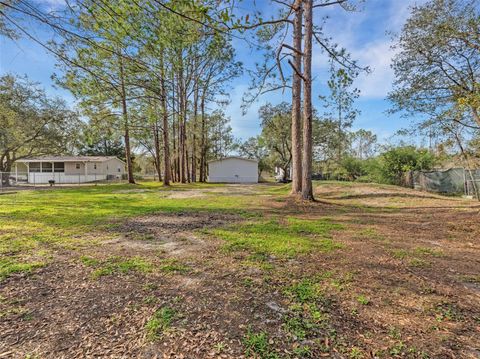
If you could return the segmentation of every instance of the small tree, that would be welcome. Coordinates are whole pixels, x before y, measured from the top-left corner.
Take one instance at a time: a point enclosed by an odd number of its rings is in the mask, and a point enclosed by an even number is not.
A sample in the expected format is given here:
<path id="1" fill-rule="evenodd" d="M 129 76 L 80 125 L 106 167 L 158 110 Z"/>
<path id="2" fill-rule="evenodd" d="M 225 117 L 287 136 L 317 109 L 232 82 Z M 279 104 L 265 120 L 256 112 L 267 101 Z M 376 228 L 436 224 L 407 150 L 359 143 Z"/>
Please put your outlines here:
<path id="1" fill-rule="evenodd" d="M 10 172 L 15 161 L 25 157 L 68 153 L 71 149 L 72 140 L 76 135 L 76 129 L 79 123 L 77 115 L 68 109 L 65 103 L 61 99 L 47 97 L 44 91 L 26 77 L 18 77 L 10 75 L 0 77 L 0 172 Z M 8 185 L 8 176 L 2 176 L 3 185 Z"/>
<path id="2" fill-rule="evenodd" d="M 418 149 L 413 146 L 403 146 L 401 147 L 393 148 L 388 150 L 381 155 L 381 158 L 383 162 L 382 170 L 384 178 L 391 184 L 402 184 L 402 178 L 406 172 L 416 170 L 430 170 L 435 165 L 436 161 L 435 157 L 432 153 L 425 149 Z"/>
<path id="3" fill-rule="evenodd" d="M 262 172 L 266 171 L 271 169 L 268 159 L 269 150 L 266 147 L 265 142 L 262 136 L 257 136 L 255 137 L 251 137 L 246 141 L 240 144 L 238 149 L 239 155 L 252 159 L 256 159 L 258 162 L 258 173 L 259 179 Z"/>

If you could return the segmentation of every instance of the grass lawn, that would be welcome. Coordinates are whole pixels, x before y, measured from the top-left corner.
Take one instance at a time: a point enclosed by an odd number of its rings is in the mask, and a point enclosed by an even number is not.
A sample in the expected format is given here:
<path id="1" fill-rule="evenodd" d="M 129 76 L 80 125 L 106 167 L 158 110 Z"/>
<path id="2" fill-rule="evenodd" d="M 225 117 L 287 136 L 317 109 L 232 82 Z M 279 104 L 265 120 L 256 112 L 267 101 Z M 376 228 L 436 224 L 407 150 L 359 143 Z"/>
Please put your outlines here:
<path id="1" fill-rule="evenodd" d="M 392 186 L 334 182 L 317 182 L 315 191 L 318 202 L 310 204 L 296 201 L 288 196 L 289 185 L 221 185 L 199 184 L 175 185 L 168 189 L 155 182 L 143 182 L 136 185 L 117 184 L 16 192 L 0 196 L 0 356 L 45 358 L 98 356 L 129 357 L 216 357 L 296 358 L 341 357 L 349 358 L 390 357 L 428 358 L 447 357 L 477 358 L 480 354 L 479 206 L 475 202 L 417 192 Z"/>

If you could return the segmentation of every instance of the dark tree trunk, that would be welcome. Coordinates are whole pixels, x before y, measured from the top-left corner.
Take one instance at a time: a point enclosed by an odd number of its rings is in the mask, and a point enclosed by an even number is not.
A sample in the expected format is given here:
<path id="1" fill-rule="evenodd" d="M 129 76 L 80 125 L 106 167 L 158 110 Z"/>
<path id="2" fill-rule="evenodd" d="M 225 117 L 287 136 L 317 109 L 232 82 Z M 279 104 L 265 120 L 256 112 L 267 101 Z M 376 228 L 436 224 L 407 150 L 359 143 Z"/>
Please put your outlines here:
<path id="1" fill-rule="evenodd" d="M 302 191 L 302 153 L 301 112 L 301 90 L 302 80 L 300 76 L 302 64 L 302 58 L 301 54 L 302 48 L 302 29 L 303 15 L 302 0 L 296 0 L 294 4 L 295 15 L 293 27 L 293 47 L 297 50 L 293 54 L 294 58 L 293 63 L 296 69 L 293 73 L 292 90 L 292 123 L 291 127 L 292 147 L 292 171 L 291 175 L 292 181 L 292 194 L 300 194 Z"/>
<path id="2" fill-rule="evenodd" d="M 160 148 L 160 141 L 159 130 L 157 120 L 155 120 L 155 122 L 152 126 L 153 135 L 154 141 L 154 163 L 155 167 L 158 177 L 158 182 L 162 181 L 161 167 Z"/>
<path id="3" fill-rule="evenodd" d="M 206 182 L 206 131 L 205 104 L 205 90 L 204 92 L 201 101 L 201 147 L 200 152 L 201 150 L 200 163 L 200 182 Z"/>
<path id="4" fill-rule="evenodd" d="M 122 112 L 124 127 L 125 154 L 126 158 L 127 169 L 128 181 L 129 183 L 134 184 L 135 182 L 133 174 L 133 168 L 132 163 L 130 142 L 129 127 L 128 114 L 126 97 L 126 93 L 124 79 L 124 70 L 122 61 L 120 58 L 120 76 Z"/>
<path id="5" fill-rule="evenodd" d="M 160 59 L 161 73 L 161 77 L 160 81 L 161 87 L 161 102 L 162 114 L 163 154 L 164 155 L 163 162 L 164 171 L 163 186 L 170 186 L 171 176 L 170 150 L 169 145 L 169 128 L 168 119 L 167 102 L 165 80 L 165 73 L 163 57 L 163 51 Z"/>
<path id="6" fill-rule="evenodd" d="M 313 23 L 313 0 L 304 0 L 305 21 L 304 48 L 303 64 L 304 68 L 303 74 L 304 78 L 304 94 L 303 109 L 304 113 L 303 124 L 303 141 L 302 164 L 302 198 L 306 200 L 314 200 L 313 194 L 312 181 L 312 119 L 313 115 L 312 110 L 312 75 L 311 71 L 312 51 Z"/>
<path id="7" fill-rule="evenodd" d="M 193 122 L 192 146 L 191 163 L 191 178 L 192 182 L 196 182 L 196 172 L 197 172 L 196 168 L 197 164 L 196 151 L 197 151 L 196 146 L 196 135 L 197 127 L 198 105 L 198 85 L 195 85 L 194 97 L 194 101 L 193 105 L 194 109 Z"/>

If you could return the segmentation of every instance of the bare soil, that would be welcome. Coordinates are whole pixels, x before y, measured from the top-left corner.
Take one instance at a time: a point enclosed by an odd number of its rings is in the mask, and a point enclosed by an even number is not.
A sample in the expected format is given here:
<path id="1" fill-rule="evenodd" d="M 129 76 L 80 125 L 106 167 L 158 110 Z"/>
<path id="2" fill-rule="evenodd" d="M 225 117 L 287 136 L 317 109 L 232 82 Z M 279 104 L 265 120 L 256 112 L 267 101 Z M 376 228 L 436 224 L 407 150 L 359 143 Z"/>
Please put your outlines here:
<path id="1" fill-rule="evenodd" d="M 0 316 L 0 358 L 24 358 L 28 355 L 48 358 L 244 358 L 246 353 L 242 341 L 248 329 L 268 332 L 271 346 L 281 355 L 294 357 L 291 341 L 285 337 L 284 317 L 289 305 L 283 289 L 293 282 L 328 272 L 340 281 L 340 285 L 326 284 L 329 328 L 317 338 L 325 350 L 312 352 L 310 357 L 349 357 L 352 348 L 359 348 L 359 357 L 372 357 L 382 349 L 386 357 L 397 357 L 395 349 L 400 347 L 398 357 L 480 358 L 480 206 L 475 202 L 416 192 L 412 190 L 368 185 L 345 186 L 333 184 L 317 188 L 318 203 L 309 204 L 283 197 L 264 196 L 264 216 L 289 215 L 312 219 L 328 217 L 346 227 L 334 233 L 334 240 L 344 244 L 344 249 L 327 253 L 313 253 L 292 258 L 268 257 L 269 269 L 251 263 L 248 252 L 225 252 L 222 241 L 202 235 L 202 229 L 238 223 L 241 217 L 219 213 L 189 213 L 159 214 L 129 219 L 120 225 L 122 235 L 95 247 L 58 253 L 52 263 L 30 275 L 14 275 L 1 284 Z M 180 263 L 185 270 L 115 273 L 93 279 L 93 269 L 80 261 L 81 256 L 91 256 L 101 261 L 113 257 L 146 259 L 160 269 L 164 263 Z M 146 336 L 145 325 L 157 308 L 172 307 L 177 314 L 170 329 L 155 341 Z M 256 186 L 228 186 L 218 190 L 224 193 L 255 194 Z M 202 195 L 196 188 L 195 195 Z"/>

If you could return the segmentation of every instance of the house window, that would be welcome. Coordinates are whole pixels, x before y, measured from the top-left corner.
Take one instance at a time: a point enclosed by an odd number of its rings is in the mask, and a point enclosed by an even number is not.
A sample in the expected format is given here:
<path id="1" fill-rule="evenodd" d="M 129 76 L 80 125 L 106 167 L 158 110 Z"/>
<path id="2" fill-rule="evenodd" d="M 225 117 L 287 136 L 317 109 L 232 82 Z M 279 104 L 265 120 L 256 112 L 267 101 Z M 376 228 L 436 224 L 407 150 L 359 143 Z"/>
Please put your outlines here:
<path id="1" fill-rule="evenodd" d="M 55 162 L 54 165 L 54 172 L 61 172 L 61 173 L 65 172 L 65 169 L 64 162 Z"/>
<path id="2" fill-rule="evenodd" d="M 93 168 L 96 170 L 97 168 L 97 164 L 94 164 Z"/>
<path id="3" fill-rule="evenodd" d="M 29 164 L 29 172 L 40 172 L 40 162 L 32 162 L 30 163 Z"/>
<path id="4" fill-rule="evenodd" d="M 80 163 L 76 163 L 75 166 L 76 169 L 80 169 Z"/>
<path id="5" fill-rule="evenodd" d="M 121 168 L 119 166 L 118 168 L 118 172 L 120 173 L 121 172 Z"/>
<path id="6" fill-rule="evenodd" d="M 41 172 L 46 173 L 51 173 L 53 168 L 52 163 L 48 162 L 43 162 L 41 168 L 42 166 L 41 171 Z"/>

